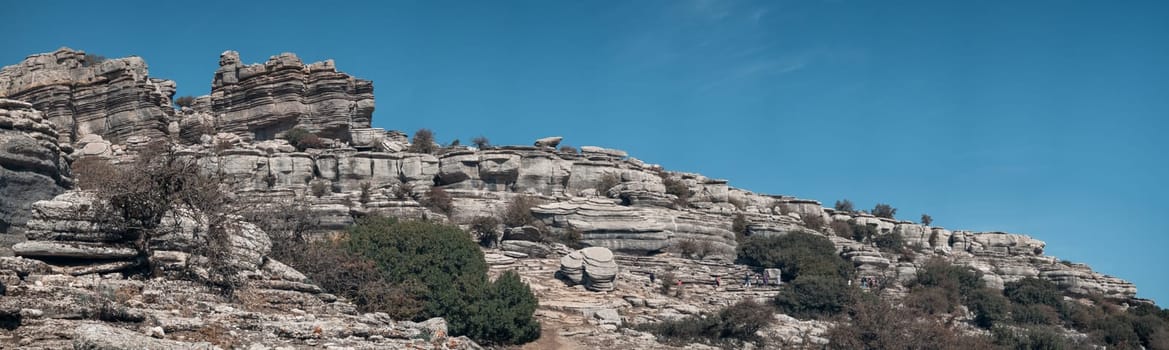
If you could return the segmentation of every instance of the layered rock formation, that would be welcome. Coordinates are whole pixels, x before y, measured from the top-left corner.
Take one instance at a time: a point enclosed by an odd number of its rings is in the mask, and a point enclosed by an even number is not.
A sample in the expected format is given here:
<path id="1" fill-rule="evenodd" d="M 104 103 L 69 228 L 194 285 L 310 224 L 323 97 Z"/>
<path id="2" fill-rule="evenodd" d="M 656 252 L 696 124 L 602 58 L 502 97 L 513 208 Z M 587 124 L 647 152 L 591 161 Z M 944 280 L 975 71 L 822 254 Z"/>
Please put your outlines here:
<path id="1" fill-rule="evenodd" d="M 247 65 L 242 63 L 236 51 L 227 51 L 220 55 L 219 67 L 216 71 L 209 100 L 204 111 L 214 118 L 214 128 L 220 132 L 234 133 L 249 140 L 269 140 L 279 137 L 294 127 L 300 127 L 326 138 L 349 140 L 351 128 L 369 128 L 374 107 L 372 82 L 355 78 L 337 71 L 332 60 L 305 65 L 295 54 L 287 53 L 271 57 L 266 63 Z M 184 126 L 190 128 L 204 124 L 185 121 Z"/>
<path id="2" fill-rule="evenodd" d="M 63 48 L 51 53 L 32 55 L 20 63 L 0 69 L 0 97 L 20 100 L 32 103 L 35 109 L 42 111 L 45 117 L 56 126 L 61 141 L 69 143 L 91 134 L 96 134 L 115 142 L 122 142 L 131 137 L 159 137 L 167 134 L 169 124 L 174 113 L 170 99 L 176 88 L 175 82 L 150 77 L 145 61 L 137 56 L 99 61 L 81 51 Z"/>
<path id="3" fill-rule="evenodd" d="M 33 202 L 51 198 L 71 186 L 69 164 L 65 155 L 58 143 L 58 134 L 49 122 L 45 120 L 40 112 L 33 109 L 31 104 L 19 101 L 0 99 L 0 200 L 0 237 L 4 237 L 4 244 L 0 251 L 7 250 L 13 241 L 8 236 L 12 226 L 20 226 L 28 220 Z"/>

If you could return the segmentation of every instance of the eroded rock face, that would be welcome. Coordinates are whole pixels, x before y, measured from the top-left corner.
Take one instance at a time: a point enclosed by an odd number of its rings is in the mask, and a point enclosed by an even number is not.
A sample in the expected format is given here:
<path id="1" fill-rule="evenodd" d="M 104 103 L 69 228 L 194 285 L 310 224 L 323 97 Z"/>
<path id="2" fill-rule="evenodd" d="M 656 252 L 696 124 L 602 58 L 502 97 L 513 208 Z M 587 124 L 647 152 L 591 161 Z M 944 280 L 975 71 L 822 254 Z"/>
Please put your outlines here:
<path id="1" fill-rule="evenodd" d="M 14 100 L 0 99 L 0 199 L 0 237 L 5 237 L 13 226 L 23 225 L 29 218 L 32 204 L 37 201 L 51 198 L 71 186 L 69 163 L 58 144 L 58 134 L 49 122 L 45 120 L 40 112 L 33 109 L 31 104 Z M 6 249 L 12 243 L 6 243 L 2 249 Z"/>
<path id="2" fill-rule="evenodd" d="M 34 108 L 43 112 L 46 119 L 56 126 L 61 142 L 70 143 L 86 135 L 96 134 L 118 144 L 131 136 L 150 137 L 161 137 L 167 134 L 167 127 L 174 112 L 170 102 L 176 87 L 175 82 L 150 77 L 145 61 L 138 57 L 110 59 L 100 62 L 87 62 L 83 51 L 62 48 L 54 52 L 30 56 L 20 63 L 0 69 L 0 97 L 22 100 L 32 103 Z"/>
<path id="3" fill-rule="evenodd" d="M 208 113 L 214 117 L 217 131 L 236 134 L 248 140 L 268 140 L 276 138 L 295 127 L 301 127 L 327 138 L 348 140 L 350 128 L 369 128 L 374 105 L 372 81 L 355 78 L 337 70 L 332 60 L 305 65 L 295 54 L 286 53 L 271 57 L 266 63 L 247 65 L 242 63 L 236 51 L 225 51 L 220 57 L 218 69 L 213 80 Z M 184 125 L 196 125 L 192 121 Z"/>

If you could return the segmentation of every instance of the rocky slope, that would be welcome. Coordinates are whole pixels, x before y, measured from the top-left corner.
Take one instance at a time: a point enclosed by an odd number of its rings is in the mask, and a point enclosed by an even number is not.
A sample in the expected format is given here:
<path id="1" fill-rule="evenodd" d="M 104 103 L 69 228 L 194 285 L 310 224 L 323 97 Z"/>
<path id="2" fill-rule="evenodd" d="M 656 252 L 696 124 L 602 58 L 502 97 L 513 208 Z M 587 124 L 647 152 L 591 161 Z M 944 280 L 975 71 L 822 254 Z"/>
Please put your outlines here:
<path id="1" fill-rule="evenodd" d="M 1050 280 L 1074 292 L 1095 293 L 1122 300 L 1136 298 L 1133 284 L 1044 254 L 1045 243 L 1024 235 L 995 232 L 978 233 L 831 210 L 812 200 L 750 192 L 698 174 L 667 171 L 617 150 L 587 145 L 574 153 L 554 149 L 560 138 L 543 138 L 528 146 L 446 148 L 436 154 L 410 153 L 404 133 L 371 128 L 372 83 L 338 72 L 330 61 L 305 65 L 292 54 L 281 54 L 262 64 L 244 65 L 231 50 L 221 55 L 210 95 L 196 98 L 193 106 L 176 111 L 169 106 L 174 83 L 148 77 L 141 58 L 125 58 L 84 66 L 81 52 L 64 49 L 36 56 L 0 72 L 0 95 L 29 102 L 0 101 L 0 195 L 0 234 L 10 225 L 22 235 L 7 235 L 4 247 L 22 258 L 0 259 L 0 273 L 9 291 L 0 313 L 23 320 L 9 340 L 52 347 L 129 332 L 147 342 L 149 334 L 169 341 L 214 340 L 194 334 L 227 330 L 236 344 L 294 344 L 298 346 L 396 346 L 414 342 L 419 326 L 352 312 L 352 306 L 323 292 L 266 255 L 267 234 L 247 225 L 233 233 L 232 255 L 249 282 L 245 300 L 227 300 L 178 277 L 132 282 L 113 274 L 138 264 L 127 242 L 86 218 L 86 193 L 71 192 L 52 198 L 70 188 L 68 157 L 102 157 L 117 162 L 134 158 L 136 146 L 152 138 L 179 142 L 182 155 L 197 158 L 203 168 L 235 180 L 240 198 L 256 204 L 296 203 L 306 208 L 318 231 L 341 229 L 363 215 L 377 214 L 465 223 L 478 216 L 499 216 L 514 197 L 529 196 L 542 202 L 531 210 L 539 224 L 515 229 L 488 258 L 495 270 L 517 269 L 533 285 L 541 301 L 540 319 L 561 328 L 552 334 L 588 347 L 624 345 L 639 348 L 665 347 L 642 334 L 615 326 L 671 318 L 724 306 L 743 298 L 767 298 L 775 288 L 747 290 L 713 284 L 716 278 L 742 275 L 748 267 L 729 263 L 737 245 L 731 222 L 740 214 L 746 221 L 747 235 L 779 235 L 798 230 L 828 236 L 842 256 L 854 264 L 862 276 L 907 282 L 932 257 L 982 270 L 987 286 L 1002 288 L 1003 283 L 1031 276 Z M 535 236 L 580 233 L 580 243 L 616 251 L 617 277 L 592 293 L 554 279 L 560 257 L 571 252 L 524 238 L 535 229 Z M 111 327 L 97 323 L 83 310 L 69 310 L 67 300 L 92 299 L 106 284 L 126 287 L 134 293 L 115 302 L 143 321 Z M 158 238 L 156 259 L 175 270 L 206 274 L 189 239 L 199 231 L 176 219 L 173 234 Z M 882 251 L 871 244 L 840 237 L 819 222 L 853 222 L 871 227 L 880 235 L 901 234 L 913 253 Z M 816 343 L 827 325 L 781 317 L 781 323 L 765 332 L 789 345 Z M 688 297 L 669 299 L 657 293 L 647 274 L 675 270 L 694 291 Z M 323 146 L 300 151 L 279 137 L 298 126 L 323 136 Z M 432 188 L 440 188 L 454 198 L 450 213 L 423 204 Z M 701 260 L 670 257 L 686 244 L 704 247 Z M 432 347 L 474 346 L 457 339 L 452 343 L 424 342 Z M 173 288 L 184 293 L 159 298 Z"/>

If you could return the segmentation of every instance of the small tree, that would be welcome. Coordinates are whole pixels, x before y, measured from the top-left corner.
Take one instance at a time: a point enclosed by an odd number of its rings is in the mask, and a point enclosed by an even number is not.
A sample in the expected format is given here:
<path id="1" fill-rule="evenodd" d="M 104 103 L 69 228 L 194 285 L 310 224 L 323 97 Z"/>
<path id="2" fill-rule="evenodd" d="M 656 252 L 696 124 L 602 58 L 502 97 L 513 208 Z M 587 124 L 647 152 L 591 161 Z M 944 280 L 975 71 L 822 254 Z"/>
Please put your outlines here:
<path id="1" fill-rule="evenodd" d="M 434 138 L 434 134 L 431 130 L 423 128 L 418 130 L 414 135 L 411 146 L 408 150 L 409 152 L 431 154 L 435 153 L 437 149 Z"/>
<path id="2" fill-rule="evenodd" d="M 878 203 L 872 211 L 872 215 L 879 217 L 893 219 L 896 213 L 897 209 L 892 207 L 888 204 Z"/>
<path id="3" fill-rule="evenodd" d="M 182 96 L 175 99 L 174 102 L 177 106 L 182 107 L 189 107 L 193 105 L 195 98 L 192 96 Z"/>
<path id="4" fill-rule="evenodd" d="M 927 214 L 922 214 L 921 216 L 921 220 L 920 220 L 923 225 L 927 226 L 931 225 L 933 221 L 931 216 Z"/>
<path id="5" fill-rule="evenodd" d="M 575 147 L 567 145 L 563 145 L 559 147 L 559 151 L 562 153 L 574 154 L 578 154 L 578 150 Z"/>
<path id="6" fill-rule="evenodd" d="M 855 211 L 853 203 L 847 199 L 843 199 L 835 201 L 834 210 L 842 212 L 851 213 Z"/>
<path id="7" fill-rule="evenodd" d="M 485 149 L 489 147 L 490 143 L 489 139 L 484 136 L 479 136 L 472 139 L 472 143 L 478 148 L 481 149 Z"/>

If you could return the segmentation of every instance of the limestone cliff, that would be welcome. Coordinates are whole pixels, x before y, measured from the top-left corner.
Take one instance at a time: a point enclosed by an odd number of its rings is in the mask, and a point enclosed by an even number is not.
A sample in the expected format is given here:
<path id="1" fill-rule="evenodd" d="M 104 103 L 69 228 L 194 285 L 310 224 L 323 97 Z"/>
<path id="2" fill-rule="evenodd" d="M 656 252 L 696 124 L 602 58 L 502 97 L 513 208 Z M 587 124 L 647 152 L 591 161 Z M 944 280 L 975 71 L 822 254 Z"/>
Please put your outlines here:
<path id="1" fill-rule="evenodd" d="M 86 58 L 85 52 L 63 48 L 54 52 L 34 55 L 15 65 L 4 67 L 0 72 L 0 97 L 29 102 L 57 127 L 62 142 L 73 142 L 86 135 L 96 134 L 119 143 L 132 136 L 157 137 L 167 134 L 168 125 L 174 113 L 170 99 L 176 88 L 175 82 L 150 77 L 145 61 L 138 57 L 110 59 L 98 62 Z"/>
<path id="2" fill-rule="evenodd" d="M 262 64 L 243 65 L 237 52 L 227 51 L 222 54 L 212 84 L 212 88 L 207 107 L 196 106 L 213 115 L 216 131 L 233 133 L 250 140 L 270 140 L 295 127 L 301 127 L 326 138 L 350 140 L 350 128 L 369 128 L 374 107 L 372 82 L 355 78 L 338 71 L 331 60 L 305 65 L 295 54 L 287 53 L 274 56 Z"/>

